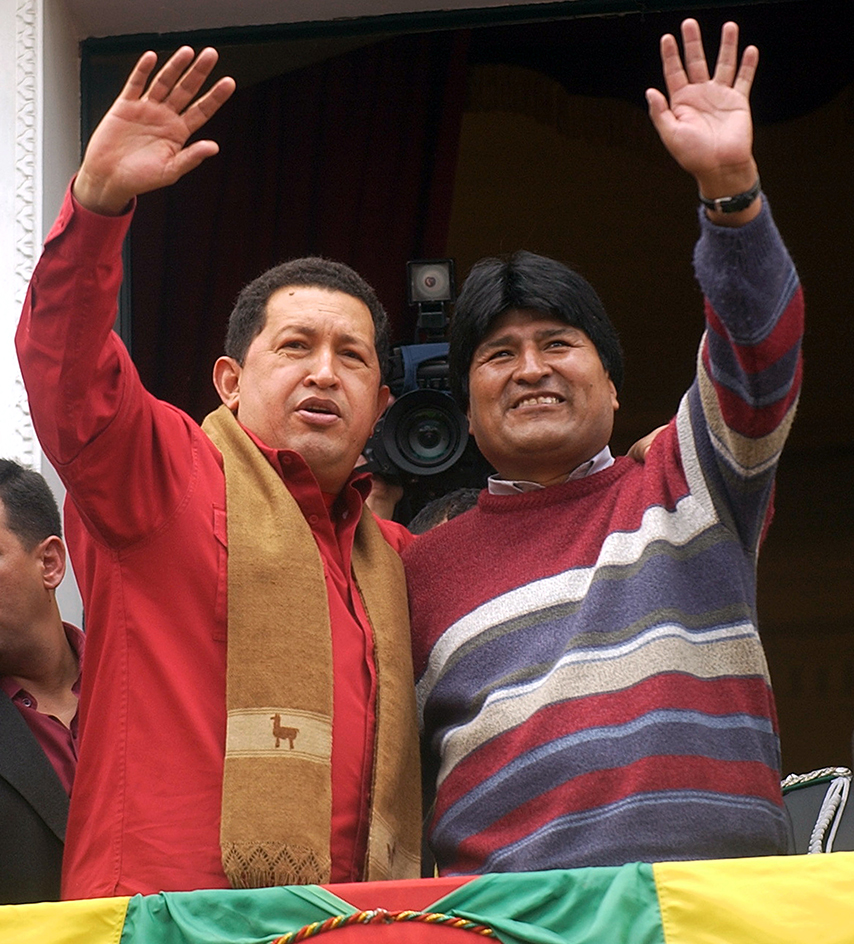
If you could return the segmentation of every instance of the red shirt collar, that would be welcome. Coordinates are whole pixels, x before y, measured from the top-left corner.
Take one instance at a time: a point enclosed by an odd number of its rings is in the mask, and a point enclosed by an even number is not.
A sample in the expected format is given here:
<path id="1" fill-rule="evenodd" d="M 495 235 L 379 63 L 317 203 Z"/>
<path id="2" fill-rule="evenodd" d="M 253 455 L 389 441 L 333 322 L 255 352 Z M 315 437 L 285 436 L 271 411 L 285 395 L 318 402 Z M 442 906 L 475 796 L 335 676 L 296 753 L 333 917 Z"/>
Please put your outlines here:
<path id="1" fill-rule="evenodd" d="M 310 491 L 319 492 L 331 517 L 345 510 L 349 510 L 360 513 L 362 504 L 371 491 L 371 474 L 354 469 L 341 491 L 342 500 L 338 502 L 339 496 L 322 491 L 313 473 L 303 458 L 298 452 L 288 449 L 278 449 L 267 445 L 251 430 L 240 423 L 242 428 L 267 459 L 300 504 L 300 495 Z"/>

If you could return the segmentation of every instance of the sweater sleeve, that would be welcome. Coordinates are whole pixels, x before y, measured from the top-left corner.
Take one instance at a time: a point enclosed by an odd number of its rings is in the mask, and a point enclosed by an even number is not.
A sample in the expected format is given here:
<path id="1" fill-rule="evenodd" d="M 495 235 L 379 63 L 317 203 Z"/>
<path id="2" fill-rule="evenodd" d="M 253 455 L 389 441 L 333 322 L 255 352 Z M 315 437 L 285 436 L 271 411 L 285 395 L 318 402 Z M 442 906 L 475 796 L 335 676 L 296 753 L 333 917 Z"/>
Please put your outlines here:
<path id="1" fill-rule="evenodd" d="M 770 514 L 774 475 L 795 411 L 801 380 L 801 344 L 803 333 L 803 299 L 797 273 L 773 221 L 765 196 L 760 216 L 742 228 L 717 227 L 700 211 L 701 236 L 693 255 L 696 275 L 705 295 L 706 328 L 699 350 L 696 380 L 680 407 L 677 420 L 682 458 L 691 488 L 728 527 L 738 534 L 746 549 L 756 552 Z"/>
<path id="2" fill-rule="evenodd" d="M 16 346 L 35 429 L 47 457 L 56 468 L 87 528 L 102 541 L 114 547 L 127 546 L 159 527 L 180 503 L 191 478 L 194 450 L 192 420 L 146 392 L 126 349 L 113 330 L 122 275 L 121 248 L 132 214 L 112 218 L 87 211 L 74 201 L 69 188 L 59 215 L 45 242 L 44 252 L 33 273 L 16 336 Z"/>

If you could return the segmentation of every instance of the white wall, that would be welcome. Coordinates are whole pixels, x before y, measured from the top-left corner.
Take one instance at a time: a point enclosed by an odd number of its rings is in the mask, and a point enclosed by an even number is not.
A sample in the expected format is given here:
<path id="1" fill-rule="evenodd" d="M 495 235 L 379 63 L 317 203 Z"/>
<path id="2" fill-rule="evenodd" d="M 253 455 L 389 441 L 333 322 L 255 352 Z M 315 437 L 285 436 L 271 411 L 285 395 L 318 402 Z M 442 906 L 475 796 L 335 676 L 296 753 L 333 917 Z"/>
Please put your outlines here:
<path id="1" fill-rule="evenodd" d="M 43 35 L 44 58 L 43 63 L 44 105 L 42 126 L 44 159 L 41 166 L 43 195 L 42 200 L 42 227 L 46 234 L 59 210 L 68 182 L 78 166 L 80 158 L 80 89 L 79 82 L 80 66 L 78 37 L 64 0 L 43 0 L 45 8 Z"/>
<path id="2" fill-rule="evenodd" d="M 41 201 L 41 244 L 60 208 L 67 185 L 80 161 L 80 64 L 77 32 L 63 0 L 44 0 L 45 13 L 43 31 L 43 115 L 42 124 L 43 158 L 40 163 L 42 196 Z M 73 572 L 67 574 L 57 593 L 60 610 L 66 620 L 82 626 L 82 605 Z M 44 459 L 40 468 L 60 501 L 64 498 L 64 489 L 50 464 Z"/>

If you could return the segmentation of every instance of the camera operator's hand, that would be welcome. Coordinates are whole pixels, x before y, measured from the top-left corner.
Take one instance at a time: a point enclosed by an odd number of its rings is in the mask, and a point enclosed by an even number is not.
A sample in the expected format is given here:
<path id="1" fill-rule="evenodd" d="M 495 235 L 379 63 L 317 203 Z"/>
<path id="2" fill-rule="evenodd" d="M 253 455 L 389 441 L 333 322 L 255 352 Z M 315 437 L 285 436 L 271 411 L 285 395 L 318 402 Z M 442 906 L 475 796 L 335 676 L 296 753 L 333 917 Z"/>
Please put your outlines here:
<path id="1" fill-rule="evenodd" d="M 396 506 L 403 497 L 404 491 L 402 484 L 392 482 L 386 479 L 381 474 L 371 473 L 371 491 L 366 500 L 366 504 L 377 517 L 392 521 Z"/>

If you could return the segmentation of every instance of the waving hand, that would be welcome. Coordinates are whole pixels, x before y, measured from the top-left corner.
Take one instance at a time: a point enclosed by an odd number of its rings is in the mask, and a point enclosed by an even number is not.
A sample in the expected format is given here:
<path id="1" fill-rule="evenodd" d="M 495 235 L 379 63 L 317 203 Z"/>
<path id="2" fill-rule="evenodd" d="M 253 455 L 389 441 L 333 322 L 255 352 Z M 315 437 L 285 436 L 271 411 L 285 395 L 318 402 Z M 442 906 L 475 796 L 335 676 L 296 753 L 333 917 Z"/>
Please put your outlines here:
<path id="1" fill-rule="evenodd" d="M 234 91 L 235 84 L 232 78 L 222 78 L 201 97 L 196 97 L 219 58 L 215 49 L 205 48 L 196 57 L 191 47 L 183 46 L 174 54 L 148 83 L 158 59 L 153 51 L 145 52 L 137 62 L 121 92 L 92 135 L 73 188 L 74 196 L 86 209 L 107 214 L 120 214 L 135 195 L 170 185 L 220 149 L 214 140 L 198 140 L 187 146 L 187 139 L 205 124 Z"/>
<path id="2" fill-rule="evenodd" d="M 702 194 L 711 200 L 748 191 L 757 180 L 757 170 L 752 151 L 753 137 L 752 117 L 748 99 L 758 63 L 758 49 L 748 45 L 738 63 L 738 26 L 730 21 L 722 27 L 720 47 L 714 73 L 710 76 L 697 21 L 688 18 L 682 25 L 684 63 L 674 36 L 667 34 L 661 38 L 661 55 L 667 98 L 657 89 L 646 90 L 650 117 L 668 151 L 681 166 L 695 177 Z M 743 217 L 729 222 L 745 222 Z"/>

